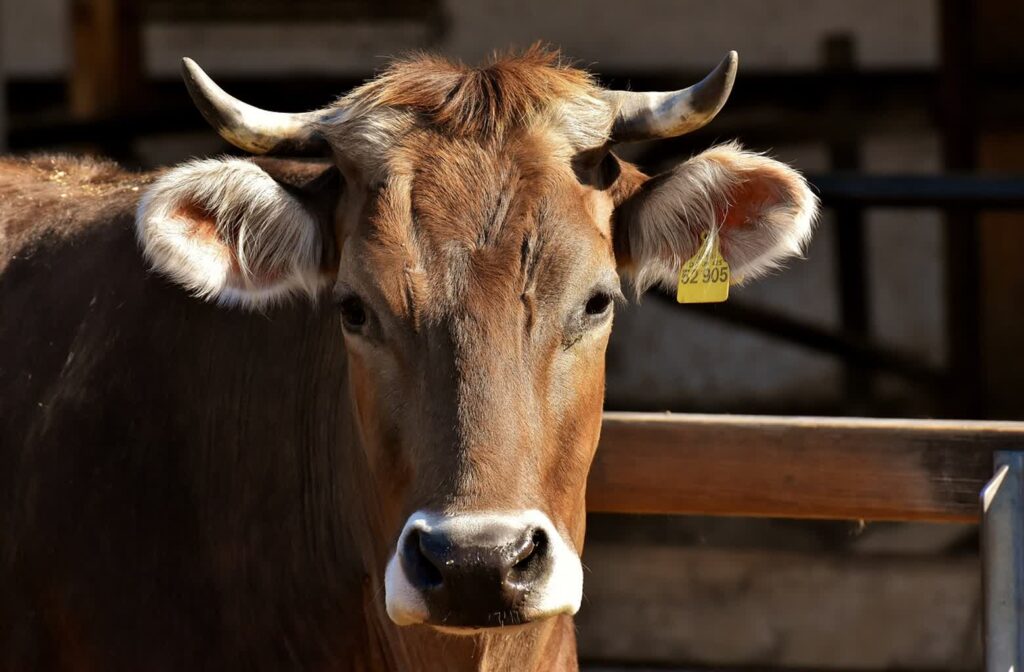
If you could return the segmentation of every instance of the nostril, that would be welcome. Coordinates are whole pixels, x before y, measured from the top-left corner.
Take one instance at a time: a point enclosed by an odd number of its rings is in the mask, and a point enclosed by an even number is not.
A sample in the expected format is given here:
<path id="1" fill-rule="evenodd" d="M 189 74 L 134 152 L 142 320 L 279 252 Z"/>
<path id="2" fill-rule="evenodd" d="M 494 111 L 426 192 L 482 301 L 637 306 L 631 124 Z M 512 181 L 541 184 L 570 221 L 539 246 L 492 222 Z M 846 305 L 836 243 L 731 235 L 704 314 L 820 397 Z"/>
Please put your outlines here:
<path id="1" fill-rule="evenodd" d="M 547 554 L 548 538 L 546 532 L 542 529 L 536 528 L 532 533 L 525 541 L 514 558 L 512 569 L 521 573 L 527 571 L 540 560 L 544 558 Z"/>
<path id="2" fill-rule="evenodd" d="M 407 535 L 403 544 L 402 555 L 402 562 L 409 577 L 420 589 L 435 588 L 443 584 L 443 578 L 441 568 L 437 565 L 438 560 L 419 530 L 413 530 Z"/>

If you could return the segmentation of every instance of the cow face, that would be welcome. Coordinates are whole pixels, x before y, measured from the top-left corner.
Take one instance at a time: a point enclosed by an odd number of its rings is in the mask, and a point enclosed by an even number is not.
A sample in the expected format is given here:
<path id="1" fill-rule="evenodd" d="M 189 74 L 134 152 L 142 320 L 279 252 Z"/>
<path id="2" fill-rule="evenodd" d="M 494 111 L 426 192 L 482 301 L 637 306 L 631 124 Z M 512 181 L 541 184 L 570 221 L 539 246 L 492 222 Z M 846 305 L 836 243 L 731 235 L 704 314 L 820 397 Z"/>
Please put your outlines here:
<path id="1" fill-rule="evenodd" d="M 578 556 L 583 534 L 585 479 L 598 436 L 603 392 L 603 360 L 619 286 L 610 226 L 610 196 L 581 184 L 547 132 L 524 133 L 494 144 L 447 138 L 428 130 L 411 133 L 396 150 L 380 184 L 357 191 L 364 196 L 347 223 L 334 293 L 342 318 L 357 420 L 384 501 L 395 504 L 392 519 L 399 523 L 397 549 L 387 571 L 388 611 L 397 623 L 434 622 L 452 626 L 477 626 L 519 622 L 578 609 L 582 576 Z"/>
<path id="2" fill-rule="evenodd" d="M 599 435 L 604 383 L 604 355 L 623 276 L 641 290 L 652 284 L 674 285 L 679 268 L 710 232 L 737 276 L 752 277 L 799 251 L 810 230 L 816 204 L 804 182 L 791 168 L 731 145 L 715 148 L 651 179 L 607 151 L 617 136 L 638 140 L 646 128 L 669 134 L 689 130 L 686 120 L 659 120 L 653 112 L 720 107 L 704 87 L 684 102 L 657 93 L 654 110 L 597 88 L 585 73 L 560 66 L 547 54 L 532 52 L 473 70 L 425 58 L 404 62 L 315 117 L 261 112 L 236 101 L 218 105 L 219 90 L 191 65 L 188 72 L 224 136 L 249 149 L 326 147 L 335 166 L 308 180 L 283 179 L 278 170 L 237 159 L 187 164 L 164 175 L 145 196 L 137 217 L 140 240 L 154 266 L 198 294 L 228 303 L 259 306 L 292 293 L 331 296 L 348 357 L 353 419 L 375 491 L 374 504 L 390 542 L 384 578 L 387 613 L 398 625 L 423 624 L 457 630 L 525 623 L 576 611 L 581 603 L 585 481 Z"/>

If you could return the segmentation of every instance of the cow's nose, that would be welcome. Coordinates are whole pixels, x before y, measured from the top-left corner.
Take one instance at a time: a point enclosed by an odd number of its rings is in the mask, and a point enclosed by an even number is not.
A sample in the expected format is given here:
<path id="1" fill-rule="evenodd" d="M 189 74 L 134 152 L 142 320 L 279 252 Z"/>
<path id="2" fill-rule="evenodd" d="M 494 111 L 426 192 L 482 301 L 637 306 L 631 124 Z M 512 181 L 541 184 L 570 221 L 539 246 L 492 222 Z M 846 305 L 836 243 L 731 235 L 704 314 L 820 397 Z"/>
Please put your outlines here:
<path id="1" fill-rule="evenodd" d="M 388 615 L 398 625 L 430 625 L 455 633 L 472 629 L 523 624 L 578 611 L 582 595 L 582 567 L 577 553 L 547 515 L 537 509 L 524 511 L 437 513 L 417 511 L 407 519 L 385 573 L 385 602 Z"/>
<path id="2" fill-rule="evenodd" d="M 470 533 L 457 534 L 445 529 L 413 529 L 406 535 L 400 550 L 400 560 L 412 586 L 428 599 L 432 612 L 452 626 L 487 627 L 513 624 L 531 593 L 546 580 L 551 568 L 550 540 L 546 531 L 535 526 L 513 527 L 504 524 L 478 527 Z"/>

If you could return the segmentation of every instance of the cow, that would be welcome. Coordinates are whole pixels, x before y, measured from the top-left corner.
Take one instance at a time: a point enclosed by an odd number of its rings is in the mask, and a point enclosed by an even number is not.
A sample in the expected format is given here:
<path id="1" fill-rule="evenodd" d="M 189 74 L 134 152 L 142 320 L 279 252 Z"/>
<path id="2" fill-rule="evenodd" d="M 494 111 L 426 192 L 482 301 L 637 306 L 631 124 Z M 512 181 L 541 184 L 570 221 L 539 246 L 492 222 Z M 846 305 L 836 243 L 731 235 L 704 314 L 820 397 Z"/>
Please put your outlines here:
<path id="1" fill-rule="evenodd" d="M 268 112 L 234 99 L 187 58 L 182 73 L 197 107 L 222 137 L 249 154 L 190 161 L 162 171 L 134 173 L 102 160 L 47 156 L 0 160 L 0 670 L 85 670 L 576 670 L 573 616 L 581 604 L 586 479 L 601 429 L 606 344 L 625 282 L 639 295 L 652 286 L 675 288 L 681 265 L 713 240 L 737 281 L 758 277 L 799 253 L 812 231 L 818 203 L 802 177 L 790 167 L 731 143 L 714 147 L 652 177 L 615 155 L 616 144 L 678 136 L 707 124 L 724 105 L 735 78 L 738 57 L 733 52 L 699 84 L 674 92 L 610 91 L 550 49 L 535 47 L 470 67 L 427 54 L 403 58 L 329 106 L 307 113 Z"/>

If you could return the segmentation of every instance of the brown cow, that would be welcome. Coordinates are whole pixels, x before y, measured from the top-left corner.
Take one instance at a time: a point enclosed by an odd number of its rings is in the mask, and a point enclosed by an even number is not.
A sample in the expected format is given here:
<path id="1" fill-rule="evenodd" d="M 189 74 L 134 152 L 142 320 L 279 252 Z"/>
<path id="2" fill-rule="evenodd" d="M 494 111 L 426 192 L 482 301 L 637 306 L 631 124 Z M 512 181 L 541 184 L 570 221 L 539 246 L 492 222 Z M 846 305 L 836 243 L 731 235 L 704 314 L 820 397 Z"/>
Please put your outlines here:
<path id="1" fill-rule="evenodd" d="M 101 670 L 260 669 L 448 669 L 531 670 L 576 669 L 572 616 L 581 604 L 585 481 L 600 431 L 606 346 L 623 276 L 640 292 L 655 284 L 673 288 L 681 265 L 708 235 L 716 239 L 735 276 L 753 278 L 798 252 L 810 233 L 817 203 L 801 177 L 788 167 L 730 144 L 711 149 L 651 179 L 610 152 L 615 143 L 679 135 L 706 123 L 722 108 L 737 66 L 733 53 L 700 85 L 667 94 L 606 91 L 547 51 L 534 49 L 471 69 L 427 56 L 404 60 L 324 110 L 302 114 L 267 113 L 230 98 L 188 60 L 185 78 L 201 111 L 229 141 L 253 153 L 325 153 L 329 163 L 229 158 L 194 161 L 157 174 L 128 174 L 109 164 L 56 157 L 0 161 L 0 531 L 0 668 Z"/>

